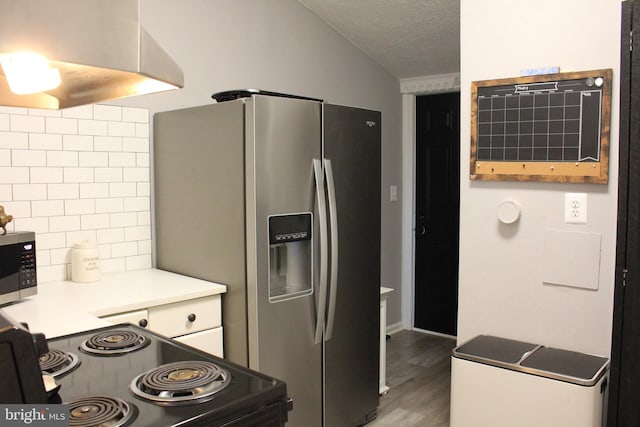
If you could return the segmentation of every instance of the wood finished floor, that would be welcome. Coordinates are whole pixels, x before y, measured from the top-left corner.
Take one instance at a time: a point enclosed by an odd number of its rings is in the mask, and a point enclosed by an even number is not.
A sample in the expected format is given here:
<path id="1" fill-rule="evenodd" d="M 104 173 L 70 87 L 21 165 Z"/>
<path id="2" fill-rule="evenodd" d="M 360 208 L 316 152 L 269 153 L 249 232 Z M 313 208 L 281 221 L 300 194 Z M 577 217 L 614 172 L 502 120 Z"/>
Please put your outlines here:
<path id="1" fill-rule="evenodd" d="M 400 331 L 387 340 L 387 386 L 391 387 L 386 395 L 381 396 L 377 419 L 367 425 L 367 427 L 449 427 L 449 418 L 451 351 L 455 346 L 455 339 L 431 335 L 413 331 Z"/>

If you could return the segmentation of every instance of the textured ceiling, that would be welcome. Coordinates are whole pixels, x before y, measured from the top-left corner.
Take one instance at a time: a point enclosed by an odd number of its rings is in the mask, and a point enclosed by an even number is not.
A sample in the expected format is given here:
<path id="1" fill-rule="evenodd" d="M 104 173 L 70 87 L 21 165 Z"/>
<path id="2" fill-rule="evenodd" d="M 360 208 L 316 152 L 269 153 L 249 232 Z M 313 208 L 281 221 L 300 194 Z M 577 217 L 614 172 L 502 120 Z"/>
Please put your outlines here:
<path id="1" fill-rule="evenodd" d="M 460 0 L 297 0 L 341 34 L 387 70 L 399 78 L 404 78 L 442 74 L 457 73 L 460 69 L 460 27 L 459 22 Z"/>

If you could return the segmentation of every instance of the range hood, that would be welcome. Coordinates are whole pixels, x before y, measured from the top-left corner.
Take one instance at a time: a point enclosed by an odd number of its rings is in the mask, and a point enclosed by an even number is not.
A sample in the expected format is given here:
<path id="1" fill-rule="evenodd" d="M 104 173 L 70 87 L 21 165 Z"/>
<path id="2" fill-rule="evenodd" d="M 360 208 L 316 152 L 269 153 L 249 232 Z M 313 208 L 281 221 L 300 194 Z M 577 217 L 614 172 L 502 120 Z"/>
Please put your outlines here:
<path id="1" fill-rule="evenodd" d="M 139 24 L 139 0 L 0 0 L 0 101 L 0 105 L 49 109 L 59 109 L 159 91 L 181 88 L 184 83 L 182 71 Z M 48 61 L 48 68 L 60 76 L 60 86 L 40 92 L 20 95 L 13 92 L 8 85 L 11 75 L 7 66 L 13 53 L 28 52 L 44 56 Z M 26 73 L 18 72 L 18 77 Z"/>

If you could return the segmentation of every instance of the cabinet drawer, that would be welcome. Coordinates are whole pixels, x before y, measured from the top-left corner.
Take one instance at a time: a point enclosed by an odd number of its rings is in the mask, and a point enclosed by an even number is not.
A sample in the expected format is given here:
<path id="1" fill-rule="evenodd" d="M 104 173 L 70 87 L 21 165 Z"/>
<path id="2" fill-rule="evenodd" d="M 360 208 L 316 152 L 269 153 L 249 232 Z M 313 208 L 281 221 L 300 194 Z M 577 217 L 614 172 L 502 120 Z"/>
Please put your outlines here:
<path id="1" fill-rule="evenodd" d="M 224 356 L 223 351 L 223 330 L 222 326 L 217 328 L 211 329 L 173 338 L 176 339 L 175 340 L 222 358 Z"/>
<path id="2" fill-rule="evenodd" d="M 107 316 L 101 318 L 112 324 L 129 323 L 143 327 L 146 327 L 148 323 L 148 310 L 146 309 L 133 311 L 121 313 L 113 315 Z"/>
<path id="3" fill-rule="evenodd" d="M 193 299 L 149 308 L 149 328 L 159 333 L 170 337 L 174 337 L 194 332 L 196 332 L 221 326 L 221 302 L 220 295 Z"/>

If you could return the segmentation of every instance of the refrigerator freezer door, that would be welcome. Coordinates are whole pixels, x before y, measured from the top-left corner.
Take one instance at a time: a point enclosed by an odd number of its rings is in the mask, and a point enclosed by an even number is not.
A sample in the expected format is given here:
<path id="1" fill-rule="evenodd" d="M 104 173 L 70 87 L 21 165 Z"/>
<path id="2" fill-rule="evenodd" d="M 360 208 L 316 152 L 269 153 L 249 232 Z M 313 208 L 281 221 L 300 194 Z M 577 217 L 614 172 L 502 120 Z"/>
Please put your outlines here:
<path id="1" fill-rule="evenodd" d="M 335 299 L 335 316 L 331 338 L 326 341 L 324 351 L 325 379 L 325 426 L 337 427 L 362 425 L 374 417 L 379 403 L 378 387 L 379 365 L 379 299 L 380 277 L 380 212 L 381 208 L 380 145 L 380 112 L 324 104 L 324 158 L 331 161 L 337 208 L 339 229 L 338 252 L 339 265 Z"/>
<path id="2" fill-rule="evenodd" d="M 322 426 L 322 345 L 315 343 L 318 242 L 318 216 L 314 201 L 315 191 L 313 160 L 321 158 L 321 106 L 317 102 L 284 98 L 268 97 L 257 95 L 246 101 L 246 140 L 245 151 L 247 226 L 247 293 L 250 367 L 285 381 L 288 394 L 293 400 L 295 409 L 290 413 L 288 426 Z M 313 263 L 311 269 L 314 278 L 313 293 L 269 301 L 269 247 L 268 218 L 279 215 L 294 215 L 313 212 L 314 224 L 311 238 Z"/>

